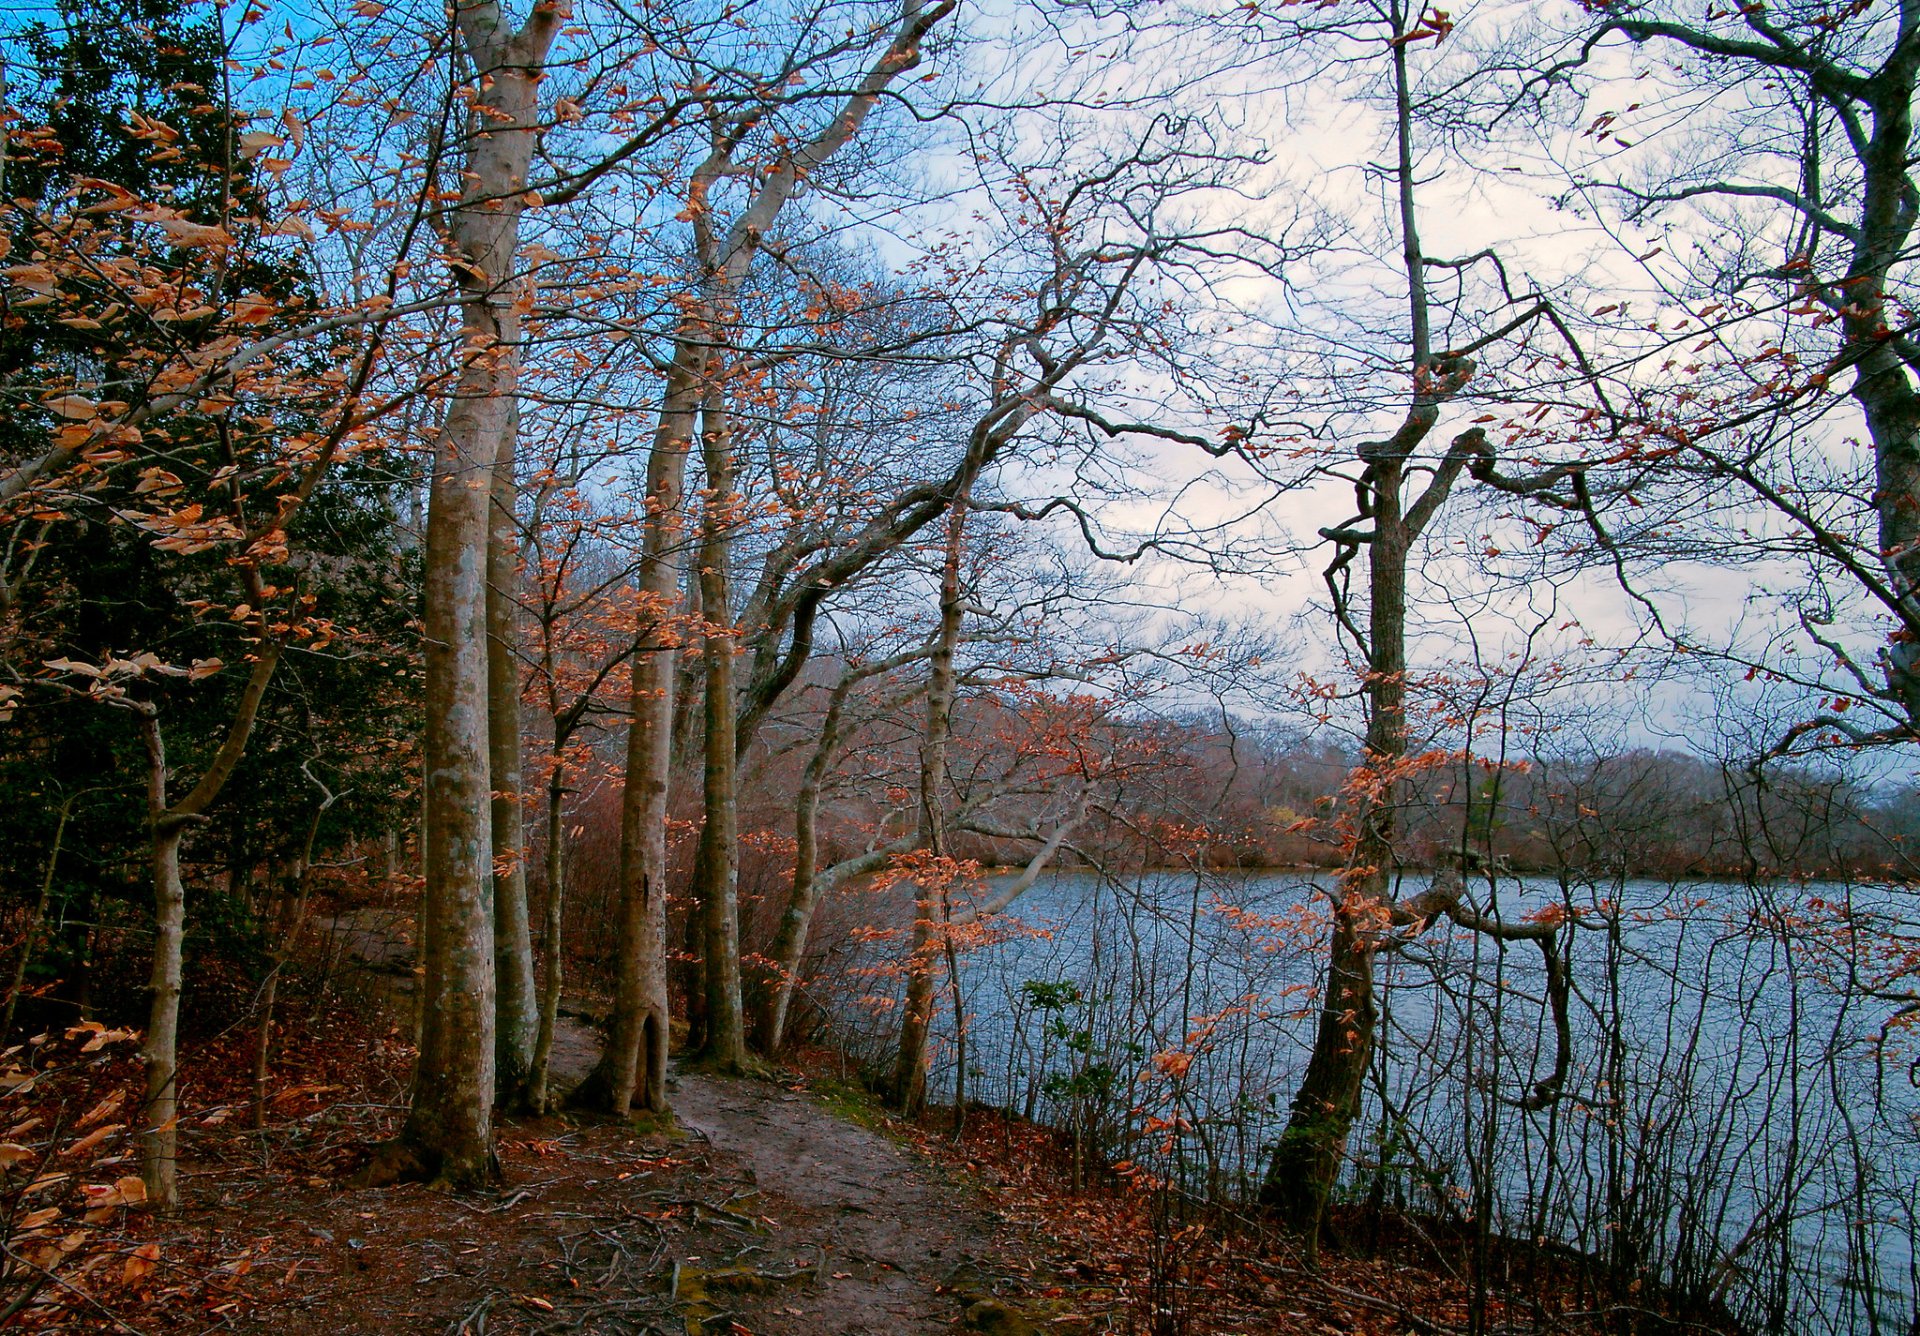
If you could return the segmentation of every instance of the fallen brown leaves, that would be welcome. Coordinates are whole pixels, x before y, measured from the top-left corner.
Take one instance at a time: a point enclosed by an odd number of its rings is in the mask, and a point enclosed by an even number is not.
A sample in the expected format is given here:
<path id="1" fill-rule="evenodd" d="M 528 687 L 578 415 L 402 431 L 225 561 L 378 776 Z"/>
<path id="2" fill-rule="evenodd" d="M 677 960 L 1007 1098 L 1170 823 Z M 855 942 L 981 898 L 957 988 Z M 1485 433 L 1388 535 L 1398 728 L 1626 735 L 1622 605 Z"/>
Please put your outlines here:
<path id="1" fill-rule="evenodd" d="M 140 1079 L 139 1034 L 90 1021 L 46 1031 L 0 1054 L 0 1326 L 23 1330 L 168 1332 L 206 1329 L 210 1322 L 230 1321 L 262 1297 L 244 1281 L 257 1267 L 281 1265 L 281 1246 L 274 1237 L 205 1227 L 196 1217 L 237 1188 L 271 1196 L 297 1186 L 329 1185 L 362 1154 L 360 1147 L 387 1134 L 398 1111 L 396 1097 L 405 1076 L 407 1051 L 383 1026 L 369 1026 L 352 1010 L 330 997 L 314 1005 L 276 1059 L 265 1128 L 250 1125 L 254 1034 L 242 1025 L 184 1049 L 181 1131 L 188 1211 L 172 1220 L 151 1215 L 136 1165 Z"/>
<path id="2" fill-rule="evenodd" d="M 979 1185 L 992 1209 L 1056 1244 L 1049 1269 L 1095 1295 L 1113 1294 L 1140 1330 L 1231 1336 L 1272 1333 L 1276 1336 L 1402 1336 L 1409 1331 L 1438 1336 L 1467 1331 L 1472 1324 L 1471 1252 L 1464 1228 L 1350 1208 L 1337 1211 L 1318 1262 L 1308 1263 L 1295 1240 L 1256 1217 L 1209 1206 L 1155 1188 L 1149 1175 L 1091 1171 L 1074 1187 L 1070 1139 L 993 1110 L 974 1109 L 959 1139 L 951 1133 L 951 1110 L 934 1111 L 923 1123 L 892 1125 L 929 1156 L 954 1168 Z M 1571 1254 L 1494 1239 L 1486 1265 L 1506 1278 L 1484 1295 L 1482 1321 L 1489 1329 L 1599 1331 L 1593 1272 Z M 1701 1332 L 1719 1329 L 1695 1314 Z"/>

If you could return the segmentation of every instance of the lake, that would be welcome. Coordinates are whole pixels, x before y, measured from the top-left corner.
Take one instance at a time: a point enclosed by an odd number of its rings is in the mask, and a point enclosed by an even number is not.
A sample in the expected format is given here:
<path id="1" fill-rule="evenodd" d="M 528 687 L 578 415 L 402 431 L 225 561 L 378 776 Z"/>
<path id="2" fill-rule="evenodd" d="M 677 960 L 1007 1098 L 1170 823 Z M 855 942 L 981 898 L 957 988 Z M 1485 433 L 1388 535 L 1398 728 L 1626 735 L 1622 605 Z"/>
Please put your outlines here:
<path id="1" fill-rule="evenodd" d="M 1916 917 L 1909 892 L 1893 887 L 1505 879 L 1471 889 L 1482 913 L 1512 922 L 1542 911 L 1568 913 L 1559 950 L 1570 972 L 1570 1067 L 1560 1098 L 1529 1108 L 1527 1096 L 1553 1071 L 1557 1046 L 1541 949 L 1533 942 L 1502 943 L 1443 923 L 1379 959 L 1380 1036 L 1341 1191 L 1348 1195 L 1460 1218 L 1483 1210 L 1498 1234 L 1554 1240 L 1623 1268 L 1716 1297 L 1754 1330 L 1878 1335 L 1915 1329 L 1915 1241 L 1920 1229 L 1920 1058 L 1898 1021 L 1900 980 Z M 1072 1130 L 1107 1159 L 1131 1159 L 1198 1190 L 1237 1199 L 1254 1193 L 1307 1057 L 1323 963 L 1325 901 L 1309 874 L 1059 873 L 1043 878 L 960 957 L 967 1096 Z M 897 944 L 870 944 L 844 977 L 872 976 L 835 1005 L 846 1032 L 877 1046 L 888 1026 L 859 995 L 885 994 Z M 950 987 L 945 983 L 932 1078 L 935 1099 L 951 1099 L 961 1074 Z"/>

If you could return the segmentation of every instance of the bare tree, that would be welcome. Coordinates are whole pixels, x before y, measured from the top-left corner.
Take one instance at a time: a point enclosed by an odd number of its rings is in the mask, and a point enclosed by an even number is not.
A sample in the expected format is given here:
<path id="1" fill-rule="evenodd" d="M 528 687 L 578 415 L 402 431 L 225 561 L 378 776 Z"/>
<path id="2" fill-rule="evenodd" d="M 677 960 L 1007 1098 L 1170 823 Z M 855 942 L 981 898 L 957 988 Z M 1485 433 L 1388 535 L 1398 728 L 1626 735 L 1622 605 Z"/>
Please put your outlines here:
<path id="1" fill-rule="evenodd" d="M 648 470 L 648 501 L 638 586 L 643 599 L 666 607 L 678 592 L 686 465 L 696 416 L 721 368 L 710 361 L 726 345 L 736 294 L 770 230 L 797 190 L 852 139 L 893 81 L 917 63 L 925 35 L 954 9 L 951 1 L 930 7 L 906 0 L 880 52 L 844 97 L 829 95 L 829 120 L 803 137 L 780 134 L 766 150 L 755 137 L 775 111 L 811 100 L 780 81 L 755 83 L 756 96 L 737 108 L 711 106 L 709 152 L 688 180 L 686 201 L 693 232 L 697 275 L 676 327 Z M 623 1112 L 637 1100 L 647 1110 L 666 1110 L 667 1007 L 665 958 L 666 816 L 675 692 L 672 632 L 661 630 L 641 642 L 634 659 L 627 788 L 622 823 L 622 898 L 619 973 L 610 1041 L 601 1062 L 574 1097 L 583 1103 Z M 722 967 L 737 956 L 737 914 L 727 889 L 734 884 L 732 869 L 708 863 L 705 902 L 713 937 L 722 942 L 716 986 L 733 999 L 721 1031 L 708 1027 L 708 1050 L 722 1067 L 738 1066 L 745 1054 L 737 965 L 730 980 Z M 754 165 L 753 184 L 730 223 L 721 224 L 718 188 L 742 174 L 742 152 L 766 155 Z"/>
<path id="2" fill-rule="evenodd" d="M 494 0 L 479 0 L 454 9 L 459 58 L 469 63 L 473 96 L 465 132 L 462 191 L 446 222 L 451 264 L 462 293 L 462 364 L 452 403 L 435 445 L 426 532 L 425 865 L 427 888 L 423 909 L 420 1054 L 409 1115 L 398 1137 L 369 1170 L 374 1179 L 414 1174 L 455 1185 L 484 1181 L 493 1176 L 492 1117 L 496 1080 L 496 1007 L 492 749 L 489 677 L 488 555 L 496 471 L 512 454 L 521 293 L 514 279 L 518 238 L 540 112 L 540 75 L 563 17 L 559 4 L 539 4 L 517 31 Z"/>

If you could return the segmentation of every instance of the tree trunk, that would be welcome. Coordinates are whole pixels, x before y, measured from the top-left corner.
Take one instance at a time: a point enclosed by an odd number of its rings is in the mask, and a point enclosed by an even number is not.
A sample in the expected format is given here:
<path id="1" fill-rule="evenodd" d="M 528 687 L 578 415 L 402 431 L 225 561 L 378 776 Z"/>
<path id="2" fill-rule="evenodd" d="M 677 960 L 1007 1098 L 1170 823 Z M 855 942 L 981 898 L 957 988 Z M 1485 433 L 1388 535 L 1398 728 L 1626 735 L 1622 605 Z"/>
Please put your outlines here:
<path id="1" fill-rule="evenodd" d="M 812 919 L 820 890 L 818 871 L 818 812 L 821 787 L 839 739 L 840 725 L 846 695 L 855 679 L 848 674 L 831 695 L 815 749 L 802 776 L 795 802 L 795 860 L 788 902 L 768 952 L 770 978 L 762 991 L 757 1028 L 766 1054 L 778 1056 L 784 1042 L 788 1016 L 804 958 Z"/>
<path id="2" fill-rule="evenodd" d="M 684 478 L 693 422 L 706 391 L 706 354 L 761 243 L 797 187 L 854 137 L 890 82 L 918 64 L 920 39 L 955 8 L 955 0 L 944 0 L 929 11 L 917 0 L 902 0 L 898 28 L 887 48 L 816 136 L 788 146 L 758 173 L 746 204 L 724 233 L 716 232 L 710 188 L 736 170 L 731 156 L 739 142 L 722 135 L 690 179 L 688 204 L 701 276 L 695 308 L 682 318 L 648 467 L 647 508 L 639 582 L 643 616 L 665 620 L 676 606 L 680 570 L 674 553 L 681 536 Z M 663 625 L 644 633 L 636 649 L 622 831 L 621 955 L 610 1046 L 578 1095 L 583 1102 L 623 1114 L 638 1083 L 642 1104 L 651 1110 L 666 1111 L 667 971 L 665 958 L 667 802 L 673 739 L 676 638 Z"/>
<path id="3" fill-rule="evenodd" d="M 155 945 L 150 977 L 150 1007 L 147 1033 L 142 1052 L 145 1074 L 140 1137 L 142 1174 L 149 1200 L 162 1209 L 177 1206 L 178 1028 L 182 983 L 185 892 L 179 865 L 179 850 L 187 823 L 168 819 L 164 812 L 164 753 L 153 763 L 162 791 L 162 809 L 151 828 L 150 859 L 155 891 Z"/>
<path id="4" fill-rule="evenodd" d="M 495 993 L 492 888 L 493 865 L 485 578 L 489 487 L 494 449 L 509 412 L 495 366 L 482 359 L 469 364 L 436 452 L 428 518 L 426 566 L 425 892 L 419 935 L 423 976 L 419 981 L 420 1048 L 409 1115 L 400 1137 L 406 1153 L 395 1171 L 465 1186 L 491 1177 L 491 1112 L 495 1087 Z"/>
<path id="5" fill-rule="evenodd" d="M 668 1033 L 667 961 L 665 956 L 667 889 L 667 827 L 678 639 L 669 622 L 678 605 L 679 565 L 675 552 L 680 542 L 685 472 L 705 364 L 704 342 L 696 328 L 682 329 L 664 392 L 659 422 L 648 463 L 647 510 L 638 583 L 642 623 L 633 660 L 626 779 L 622 805 L 620 943 L 613 1014 L 608 1043 L 597 1066 L 573 1096 L 573 1102 L 621 1115 L 635 1104 L 655 1113 L 668 1110 L 665 1082 Z"/>
<path id="6" fill-rule="evenodd" d="M 1333 910 L 1328 976 L 1314 1047 L 1263 1184 L 1261 1201 L 1305 1238 L 1309 1257 L 1315 1252 L 1332 1189 L 1338 1181 L 1375 1039 L 1374 954 L 1393 916 L 1392 884 L 1399 771 L 1407 751 L 1406 572 L 1411 543 L 1445 499 L 1477 434 L 1473 430 L 1458 437 L 1416 502 L 1406 505 L 1407 461 L 1437 423 L 1441 406 L 1463 386 L 1474 368 L 1468 358 L 1432 354 L 1425 266 L 1417 226 L 1410 95 L 1405 40 L 1391 46 L 1397 105 L 1397 181 L 1401 246 L 1408 285 L 1413 400 L 1397 430 L 1388 440 L 1361 444 L 1363 520 L 1371 520 L 1371 535 L 1351 541 L 1368 549 L 1369 602 L 1364 693 L 1368 708 L 1362 775 L 1355 777 L 1356 837 Z M 1396 27 L 1409 16 L 1396 8 Z"/>
<path id="7" fill-rule="evenodd" d="M 549 1085 L 550 1061 L 564 983 L 564 962 L 562 952 L 565 856 L 563 751 L 566 739 L 557 731 L 547 795 L 545 872 L 546 898 L 543 915 L 542 951 L 547 970 L 541 985 L 537 1030 L 528 1085 L 527 1106 L 535 1113 L 545 1113 L 550 1106 Z"/>
<path id="8" fill-rule="evenodd" d="M 1398 785 L 1394 777 L 1406 753 L 1405 610 L 1408 536 L 1399 505 L 1403 466 L 1396 460 L 1376 463 L 1374 539 L 1369 546 L 1369 671 L 1365 689 L 1370 711 L 1365 746 L 1365 765 L 1373 771 L 1358 819 L 1358 836 L 1334 906 L 1328 978 L 1313 1050 L 1263 1186 L 1262 1201 L 1310 1240 L 1316 1240 L 1332 1189 L 1339 1178 L 1352 1125 L 1359 1112 L 1361 1085 L 1371 1058 L 1377 1020 L 1374 981 L 1375 940 L 1392 913 L 1391 884 Z"/>
<path id="9" fill-rule="evenodd" d="M 1899 258 L 1906 254 L 1915 218 L 1910 175 L 1913 132 L 1913 102 L 1920 60 L 1910 40 L 1881 70 L 1870 141 L 1861 156 L 1865 171 L 1860 232 L 1841 292 L 1842 326 L 1850 349 L 1862 349 L 1851 392 L 1865 417 L 1874 451 L 1879 546 L 1902 627 L 1888 654 L 1889 683 L 1914 729 L 1920 730 L 1920 400 L 1910 373 L 1918 369 L 1902 359 L 1889 335 L 1888 278 Z"/>
<path id="10" fill-rule="evenodd" d="M 920 843 L 936 860 L 947 855 L 944 790 L 947 752 L 955 687 L 954 660 L 964 613 L 961 580 L 968 496 L 965 491 L 955 499 L 949 519 L 940 590 L 939 624 L 930 659 L 926 730 L 920 754 Z M 914 919 L 906 965 L 907 976 L 900 1040 L 889 1094 L 891 1103 L 905 1115 L 914 1116 L 924 1109 L 927 1043 L 935 996 L 935 971 L 942 925 L 934 920 L 946 904 L 945 888 L 922 885 L 916 888 Z"/>
<path id="11" fill-rule="evenodd" d="M 733 666 L 735 644 L 729 584 L 730 536 L 735 517 L 731 431 L 724 405 L 724 391 L 709 379 L 703 406 L 702 448 L 708 487 L 702 514 L 699 579 L 705 627 L 703 661 L 705 675 L 704 784 L 705 819 L 702 826 L 699 888 L 706 1021 L 703 1059 L 722 1071 L 740 1071 L 746 1060 L 739 952 L 737 840 L 737 784 Z"/>
<path id="12" fill-rule="evenodd" d="M 410 1112 L 397 1141 L 368 1170 L 369 1181 L 413 1175 L 456 1186 L 475 1185 L 494 1177 L 491 1113 L 495 1090 L 495 996 L 491 744 L 489 723 L 488 540 L 494 468 L 513 431 L 518 357 L 520 284 L 511 281 L 538 114 L 540 69 L 559 20 L 553 8 L 536 7 L 519 34 L 509 34 L 497 4 L 486 1 L 459 6 L 455 17 L 475 74 L 462 198 L 448 225 L 462 297 L 463 365 L 433 459 L 425 555 L 425 828 L 420 1044 Z"/>
<path id="13" fill-rule="evenodd" d="M 281 643 L 264 638 L 268 623 L 265 598 L 256 572 L 245 576 L 250 596 L 257 600 L 256 625 L 263 638 L 257 644 L 252 671 L 221 746 L 200 781 L 177 804 L 169 803 L 167 758 L 156 706 L 133 702 L 148 763 L 149 853 L 155 893 L 155 946 L 151 970 L 149 1023 L 142 1051 L 145 1071 L 140 1140 L 142 1175 L 150 1201 L 164 1210 L 177 1206 L 178 1027 L 182 984 L 185 895 L 179 860 L 180 845 L 190 825 L 205 824 L 204 809 L 214 801 L 242 757 L 281 651 Z"/>
<path id="14" fill-rule="evenodd" d="M 697 840 L 689 883 L 695 896 L 680 924 L 680 948 L 670 972 L 670 984 L 676 980 L 684 1009 L 686 1051 L 699 1053 L 705 1045 L 707 1015 L 705 950 L 702 919 L 697 898 L 705 880 L 706 844 Z M 674 773 L 682 773 L 704 743 L 705 709 L 704 638 L 688 634 L 675 657 L 675 700 L 670 765 Z M 690 628 L 703 624 L 702 582 L 696 578 L 685 582 L 685 624 Z"/>
<path id="15" fill-rule="evenodd" d="M 516 519 L 515 447 L 517 439 L 517 411 L 499 438 L 492 469 L 487 560 L 488 675 L 494 935 L 496 990 L 496 1103 L 514 1111 L 529 1106 L 529 1082 L 538 1023 L 526 885 L 520 709 L 518 529 Z"/>

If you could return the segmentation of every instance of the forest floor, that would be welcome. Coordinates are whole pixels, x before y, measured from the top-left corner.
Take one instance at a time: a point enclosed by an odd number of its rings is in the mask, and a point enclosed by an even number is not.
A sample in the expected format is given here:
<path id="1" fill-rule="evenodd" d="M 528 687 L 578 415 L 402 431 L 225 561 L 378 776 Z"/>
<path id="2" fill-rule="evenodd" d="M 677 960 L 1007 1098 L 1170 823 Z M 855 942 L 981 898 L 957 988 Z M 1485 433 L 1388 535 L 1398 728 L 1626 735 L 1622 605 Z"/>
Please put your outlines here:
<path id="1" fill-rule="evenodd" d="M 252 1250 L 249 1280 L 227 1296 L 237 1305 L 228 1330 L 298 1336 L 362 1332 L 656 1332 L 704 1336 L 774 1333 L 796 1336 L 867 1336 L 950 1331 L 970 1318 L 976 1331 L 1024 1331 L 1037 1283 L 1034 1242 L 913 1150 L 849 1121 L 814 1095 L 778 1082 L 686 1075 L 675 1092 L 679 1128 L 649 1134 L 605 1120 L 540 1119 L 509 1126 L 501 1135 L 502 1188 L 482 1197 L 419 1188 L 345 1189 L 332 1184 L 225 1193 L 218 1212 L 194 1212 L 179 1223 L 208 1255 Z M 1051 1330 L 1091 1330 L 1093 1324 L 1047 1322 Z"/>
<path id="2" fill-rule="evenodd" d="M 1074 1187 L 1056 1133 L 986 1113 L 970 1115 L 965 1132 L 888 1118 L 854 1087 L 830 1076 L 831 1054 L 754 1080 L 679 1070 L 672 1080 L 676 1122 L 662 1128 L 573 1113 L 510 1122 L 499 1128 L 500 1186 L 482 1194 L 455 1194 L 418 1186 L 352 1188 L 351 1172 L 399 1119 L 410 1052 L 402 1034 L 411 974 L 403 929 L 355 916 L 325 923 L 332 963 L 315 1010 L 288 1022 L 265 1129 L 240 1126 L 248 1095 L 247 1035 L 223 1032 L 192 1056 L 200 1073 L 182 1121 L 184 1210 L 167 1217 L 130 1209 L 89 1237 L 90 1260 L 16 1316 L 38 1330 L 345 1336 L 349 1333 L 609 1333 L 679 1336 L 911 1336 L 958 1330 L 1003 1335 L 1166 1331 L 1281 1336 L 1445 1330 L 1460 1309 L 1458 1280 L 1407 1253 L 1304 1271 L 1272 1237 L 1246 1246 L 1234 1232 L 1154 1221 L 1150 1196 L 1118 1178 Z M 554 1081 L 562 1090 L 597 1058 L 598 1036 L 581 1018 L 566 1016 L 555 1046 Z M 138 1071 L 127 1039 L 101 1050 L 75 1103 L 118 1083 L 131 1099 Z M 1152 1309 L 1179 1313 L 1165 1326 L 1148 1322 Z"/>
<path id="3" fill-rule="evenodd" d="M 784 1072 L 756 1080 L 677 1070 L 671 1081 L 675 1124 L 659 1130 L 567 1114 L 508 1123 L 499 1134 L 502 1187 L 481 1197 L 413 1187 L 353 1189 L 337 1174 L 311 1174 L 313 1152 L 251 1174 L 234 1165 L 185 1165 L 191 1209 L 151 1230 L 180 1285 L 162 1292 L 170 1331 L 196 1325 L 279 1336 L 338 1336 L 347 1332 L 670 1333 L 674 1336 L 891 1336 L 960 1329 L 999 1333 L 1114 1330 L 1115 1293 L 1056 1284 L 1039 1234 L 996 1213 L 965 1175 L 880 1127 L 882 1117 L 852 1088 Z M 343 916 L 320 925 L 357 978 L 362 1008 L 408 1014 L 411 948 L 398 921 L 377 911 Z M 577 1015 L 563 1014 L 555 1035 L 552 1080 L 562 1090 L 584 1076 L 599 1054 L 599 1035 Z M 178 1321 L 196 1308 L 206 1322 Z"/>

